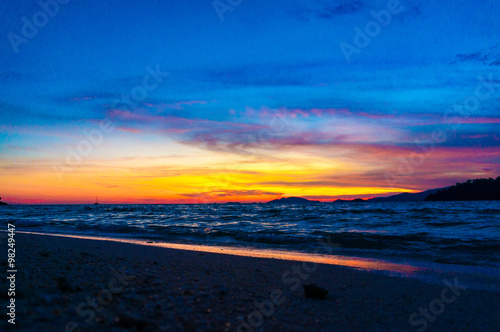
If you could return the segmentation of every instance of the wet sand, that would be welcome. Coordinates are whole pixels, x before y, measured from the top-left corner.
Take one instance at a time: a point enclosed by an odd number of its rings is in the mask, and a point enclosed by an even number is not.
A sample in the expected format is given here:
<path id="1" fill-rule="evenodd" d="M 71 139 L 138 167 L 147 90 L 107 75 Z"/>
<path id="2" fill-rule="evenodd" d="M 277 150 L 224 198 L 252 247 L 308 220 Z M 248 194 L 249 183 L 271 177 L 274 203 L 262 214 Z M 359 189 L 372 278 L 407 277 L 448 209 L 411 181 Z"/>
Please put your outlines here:
<path id="1" fill-rule="evenodd" d="M 389 276 L 361 271 L 349 267 L 266 258 L 244 257 L 225 254 L 173 249 L 116 242 L 17 233 L 16 238 L 17 270 L 16 291 L 16 326 L 8 325 L 6 313 L 0 323 L 0 330 L 34 331 L 425 331 L 500 331 L 500 307 L 497 302 L 500 292 L 461 288 L 460 277 L 450 274 L 443 284 L 429 284 L 413 279 Z M 306 298 L 302 285 L 312 283 L 329 291 L 326 300 Z M 7 287 L 0 294 L 7 313 Z M 2 252 L 7 253 L 6 240 L 2 239 Z M 2 259 L 2 270 L 7 271 L 6 262 Z"/>

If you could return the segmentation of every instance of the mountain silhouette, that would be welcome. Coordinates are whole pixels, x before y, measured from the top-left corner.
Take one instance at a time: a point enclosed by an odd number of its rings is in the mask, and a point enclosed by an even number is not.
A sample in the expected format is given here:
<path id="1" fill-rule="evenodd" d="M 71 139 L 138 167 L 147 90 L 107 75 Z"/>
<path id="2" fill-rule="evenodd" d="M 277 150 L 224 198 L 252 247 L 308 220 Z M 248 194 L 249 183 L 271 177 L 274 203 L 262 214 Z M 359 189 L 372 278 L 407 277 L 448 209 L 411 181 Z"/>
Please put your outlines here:
<path id="1" fill-rule="evenodd" d="M 286 198 L 283 198 L 270 201 L 265 204 L 310 204 L 321 203 L 318 201 L 314 201 L 298 197 L 290 197 Z"/>
<path id="2" fill-rule="evenodd" d="M 442 189 L 446 188 L 442 188 L 440 189 L 432 189 L 417 193 L 404 193 L 386 197 L 378 197 L 367 200 L 367 201 L 372 202 L 405 202 L 420 201 L 424 201 L 429 195 L 437 192 Z"/>
<path id="3" fill-rule="evenodd" d="M 489 200 L 500 200 L 500 176 L 495 179 L 491 178 L 487 179 L 481 179 L 469 180 L 464 183 L 458 183 L 455 185 L 441 190 L 426 197 L 425 201 L 466 201 Z"/>

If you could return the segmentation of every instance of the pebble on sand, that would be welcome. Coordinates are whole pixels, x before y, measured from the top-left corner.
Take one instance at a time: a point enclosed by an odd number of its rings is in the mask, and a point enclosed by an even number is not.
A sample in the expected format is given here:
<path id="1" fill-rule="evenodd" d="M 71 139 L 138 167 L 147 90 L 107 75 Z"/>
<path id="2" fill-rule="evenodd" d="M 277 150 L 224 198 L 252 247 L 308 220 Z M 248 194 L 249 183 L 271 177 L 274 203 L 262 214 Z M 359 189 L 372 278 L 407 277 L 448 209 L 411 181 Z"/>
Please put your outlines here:
<path id="1" fill-rule="evenodd" d="M 70 284 L 67 278 L 63 277 L 59 277 L 57 280 L 58 288 L 63 292 L 73 292 L 73 288 Z"/>
<path id="2" fill-rule="evenodd" d="M 325 300 L 327 296 L 328 292 L 327 290 L 317 286 L 318 285 L 310 284 L 305 284 L 307 285 L 303 285 L 303 287 L 306 298 L 312 298 L 321 300 Z"/>
<path id="3" fill-rule="evenodd" d="M 139 330 L 154 330 L 158 328 L 156 324 L 148 320 L 147 320 L 137 317 L 126 315 L 119 315 L 117 319 L 116 318 L 117 324 L 117 325 L 122 327 L 129 328 L 135 328 Z"/>

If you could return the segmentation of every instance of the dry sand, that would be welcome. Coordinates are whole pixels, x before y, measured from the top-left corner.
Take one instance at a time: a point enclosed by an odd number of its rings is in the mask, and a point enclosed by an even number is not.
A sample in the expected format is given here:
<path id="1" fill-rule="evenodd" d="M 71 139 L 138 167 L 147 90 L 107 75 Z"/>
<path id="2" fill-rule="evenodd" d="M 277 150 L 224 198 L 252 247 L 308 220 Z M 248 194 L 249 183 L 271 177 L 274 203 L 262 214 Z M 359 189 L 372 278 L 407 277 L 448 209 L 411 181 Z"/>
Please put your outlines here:
<path id="1" fill-rule="evenodd" d="M 0 323 L 0 330 L 33 331 L 187 331 L 425 331 L 500 331 L 500 308 L 498 304 L 499 292 L 468 289 L 451 289 L 444 284 L 438 285 L 427 284 L 413 279 L 391 277 L 332 265 L 316 265 L 284 260 L 246 257 L 170 249 L 114 242 L 17 233 L 16 237 L 17 253 L 16 326 L 8 324 L 6 314 Z M 313 283 L 330 291 L 327 300 L 306 299 L 302 286 L 306 283 Z M 7 292 L 3 289 L 1 294 L 6 312 Z M 430 304 L 434 312 L 419 313 L 420 308 L 428 308 Z M 4 240 L 1 252 L 7 252 Z M 413 314 L 414 327 L 409 321 Z M 7 269 L 4 261 L 1 269 Z M 259 309 L 259 304 L 266 304 Z"/>

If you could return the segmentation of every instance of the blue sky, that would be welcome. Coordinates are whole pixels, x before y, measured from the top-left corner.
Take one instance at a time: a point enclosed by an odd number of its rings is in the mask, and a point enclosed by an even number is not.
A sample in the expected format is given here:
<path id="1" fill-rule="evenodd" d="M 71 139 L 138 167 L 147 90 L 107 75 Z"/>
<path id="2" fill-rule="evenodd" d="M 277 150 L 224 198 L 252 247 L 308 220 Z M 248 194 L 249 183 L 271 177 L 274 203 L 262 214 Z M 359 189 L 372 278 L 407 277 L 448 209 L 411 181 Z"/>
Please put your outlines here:
<path id="1" fill-rule="evenodd" d="M 353 187 L 368 182 L 371 188 L 387 187 L 387 191 L 414 190 L 449 184 L 472 177 L 492 176 L 500 172 L 498 157 L 500 142 L 499 87 L 481 101 L 417 171 L 401 177 L 400 185 L 393 188 L 384 181 L 384 174 L 395 171 L 403 159 L 435 130 L 450 130 L 449 125 L 443 124 L 443 113 L 475 94 L 481 76 L 496 86 L 500 81 L 500 4 L 496 1 L 400 1 L 401 11 L 348 62 L 339 46 L 343 43 L 354 45 L 356 26 L 362 30 L 374 18 L 372 12 L 386 11 L 392 1 L 337 0 L 243 1 L 220 17 L 212 1 L 72 1 L 58 5 L 58 11 L 34 36 L 13 48 L 13 34 L 23 38 L 23 17 L 30 21 L 43 9 L 37 1 L 9 0 L 0 3 L 0 54 L 0 153 L 4 176 L 13 179 L 28 171 L 38 176 L 65 158 L 66 147 L 77 145 L 82 139 L 82 130 L 104 119 L 111 119 L 117 128 L 103 146 L 97 146 L 80 167 L 102 167 L 109 158 L 151 158 L 165 155 L 166 151 L 143 152 L 154 146 L 170 147 L 178 155 L 191 155 L 191 149 L 210 154 L 192 165 L 215 169 L 214 160 L 223 159 L 225 164 L 242 163 L 241 157 L 250 155 L 270 161 L 277 151 L 294 153 L 307 145 L 300 158 L 310 155 L 321 159 L 317 165 L 340 162 L 360 166 L 356 175 L 339 172 L 339 177 L 352 179 Z M 170 74 L 133 108 L 112 108 L 113 102 L 143 82 L 148 66 Z M 248 152 L 258 130 L 271 127 L 272 116 L 286 120 L 287 129 L 270 138 L 257 138 L 259 153 Z M 315 182 L 321 181 L 334 170 L 318 167 Z M 20 202 L 35 191 L 26 189 L 15 196 Z M 65 188 L 74 188 L 74 182 L 67 181 Z M 122 142 L 133 149 L 118 147 Z M 286 194 L 281 187 L 275 193 Z"/>

